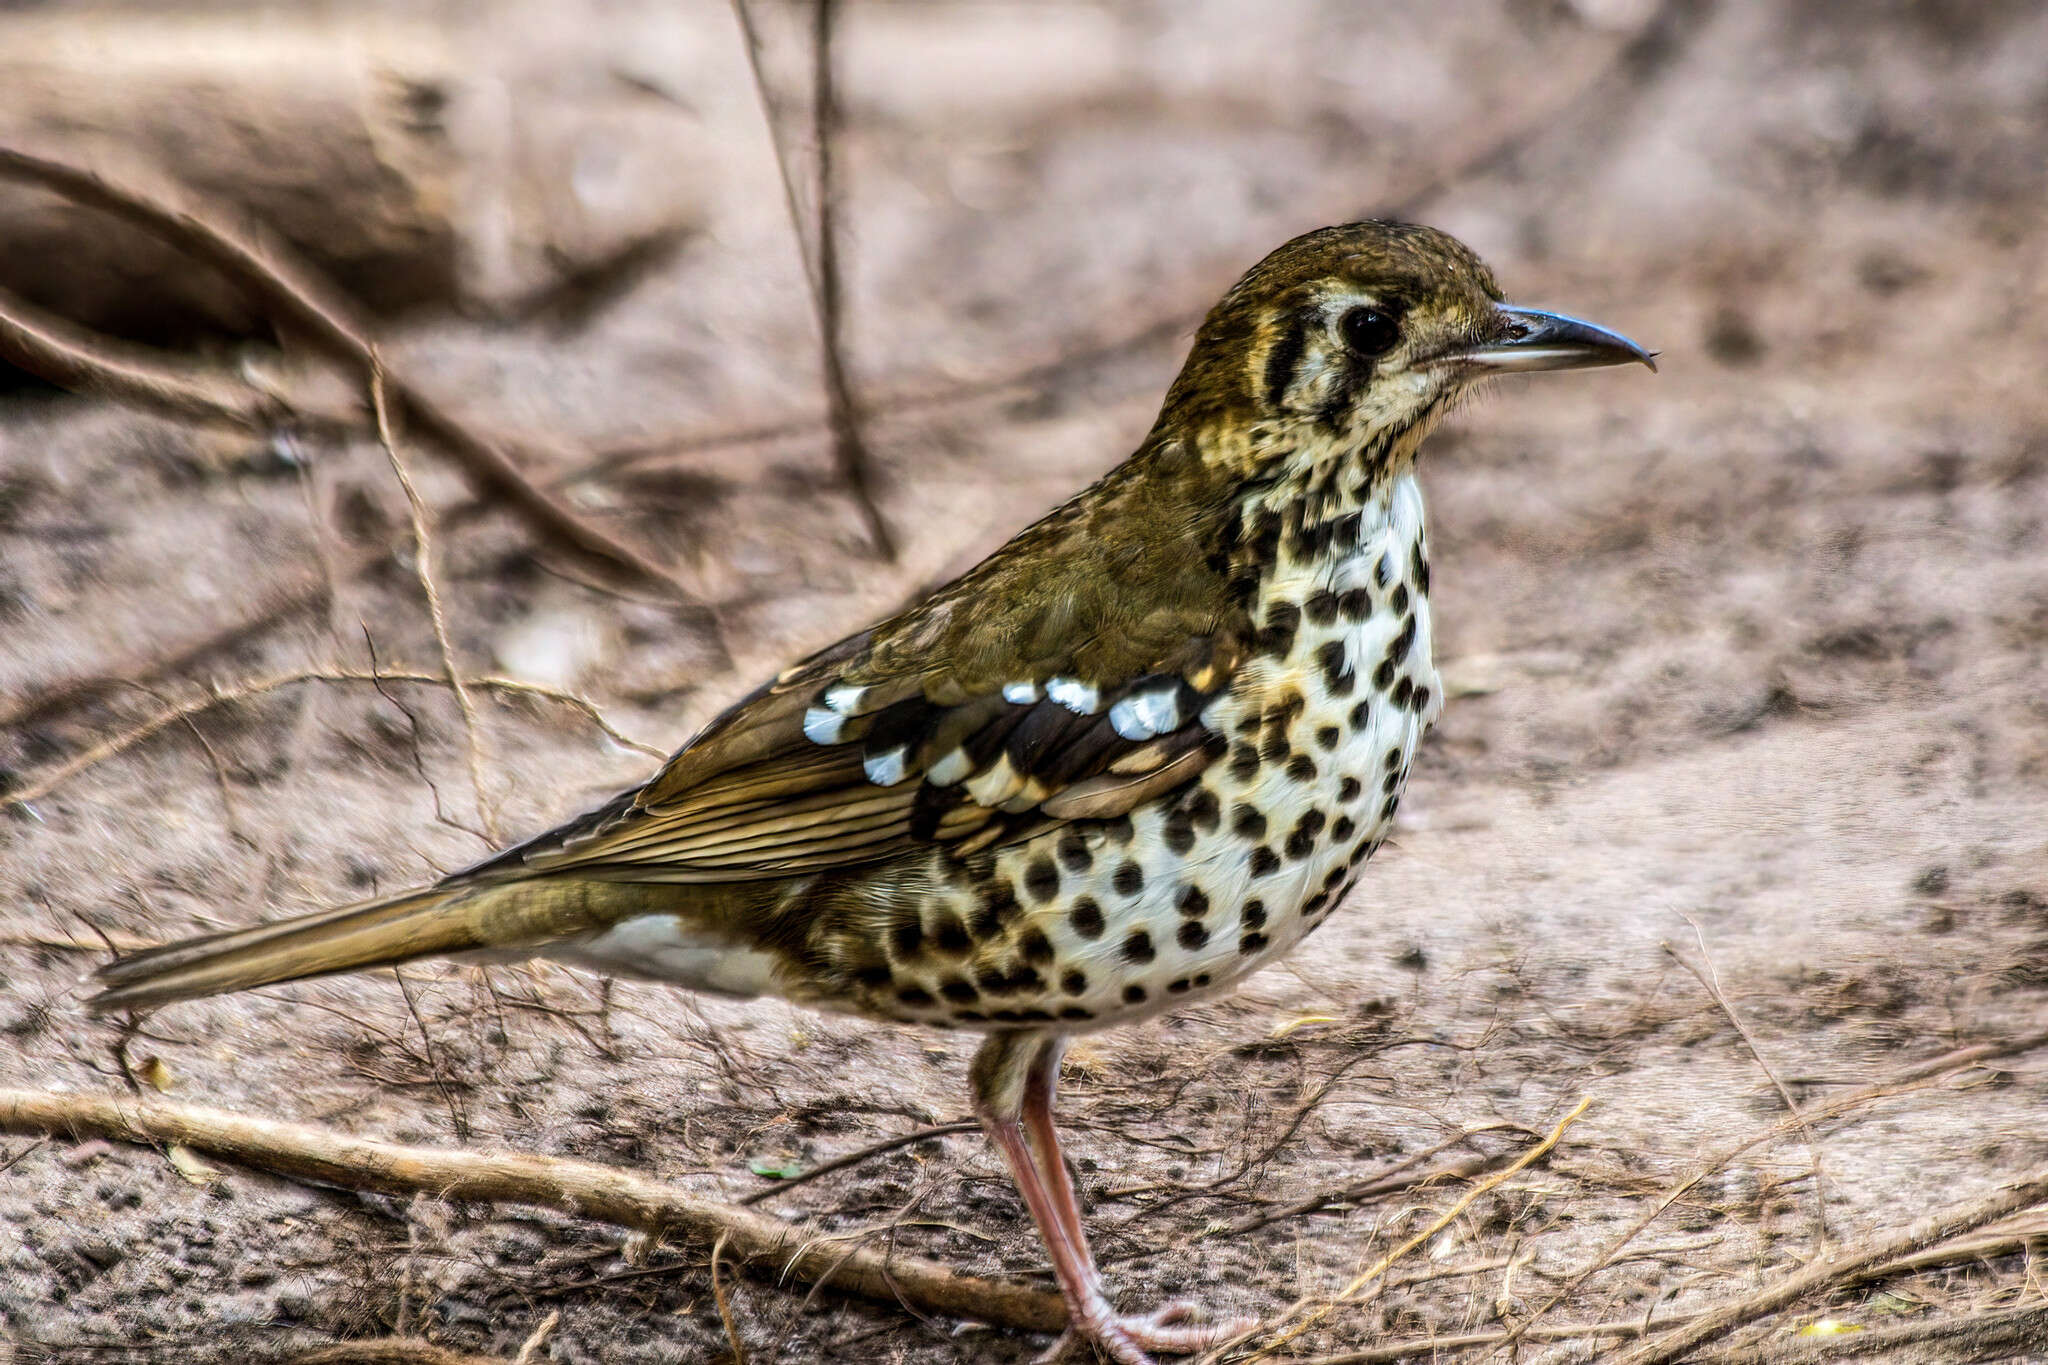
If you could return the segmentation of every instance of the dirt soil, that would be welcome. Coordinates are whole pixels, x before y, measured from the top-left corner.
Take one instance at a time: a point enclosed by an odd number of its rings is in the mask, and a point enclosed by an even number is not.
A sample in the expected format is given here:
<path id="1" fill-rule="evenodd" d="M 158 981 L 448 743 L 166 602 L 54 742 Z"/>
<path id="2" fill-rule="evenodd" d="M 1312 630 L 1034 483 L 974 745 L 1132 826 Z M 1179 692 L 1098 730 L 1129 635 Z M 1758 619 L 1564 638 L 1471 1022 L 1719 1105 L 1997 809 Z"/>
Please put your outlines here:
<path id="1" fill-rule="evenodd" d="M 482 78 L 561 93 L 625 80 L 693 111 L 717 179 L 709 233 L 625 293 L 574 319 L 424 324 L 392 342 L 398 360 L 481 425 L 510 433 L 580 509 L 674 564 L 715 611 L 598 589 L 504 514 L 443 527 L 437 548 L 453 640 L 466 668 L 579 690 L 631 735 L 668 749 L 762 676 L 955 571 L 1123 456 L 1145 430 L 1198 312 L 1266 248 L 1315 224 L 1394 209 L 1465 236 L 1520 301 L 1581 312 L 1664 350 L 1662 368 L 1516 381 L 1458 419 L 1425 451 L 1447 711 L 1416 772 L 1398 836 L 1319 935 L 1233 997 L 1075 1047 L 1062 1109 L 1096 1241 L 1127 1304 L 1187 1295 L 1262 1316 L 1335 1291 L 1470 1190 L 1460 1180 L 1345 1199 L 1360 1180 L 1522 1150 L 1588 1099 L 1553 1156 L 1495 1188 L 1289 1349 L 1321 1353 L 1524 1322 L 1708 1154 L 1931 1056 L 2048 1027 L 2048 153 L 2048 8 L 2027 2 L 1661 3 L 851 5 L 845 21 L 848 343 L 902 557 L 878 564 L 829 462 L 810 314 L 769 146 L 725 5 L 524 3 L 464 34 Z M 729 1199 L 885 1137 L 965 1117 L 968 1039 L 539 970 L 418 969 L 181 1006 L 150 1018 L 126 1056 L 180 1099 L 403 1141 L 576 1155 Z M 653 767 L 559 706 L 483 696 L 486 814 L 475 809 L 458 712 L 434 687 L 312 683 L 213 707 L 0 810 L 0 1086 L 120 1090 L 116 1024 L 83 1015 L 79 981 L 105 950 L 414 883 L 580 810 Z M 230 1362 L 395 1333 L 507 1359 L 550 1312 L 549 1362 L 698 1362 L 731 1357 L 700 1246 L 628 1244 L 616 1229 L 520 1209 L 353 1196 L 237 1170 L 196 1182 L 151 1148 L 0 1138 L 0 1360 Z M 0 401 L 0 751 L 14 793 L 175 700 L 313 666 L 436 667 L 398 488 L 376 443 L 223 437 L 72 399 L 21 391 Z M 2031 1051 L 1783 1133 L 1718 1165 L 1542 1322 L 1631 1322 L 1700 1310 L 2048 1163 L 2048 1053 Z M 777 1196 L 765 1208 L 987 1273 L 1050 1282 L 1027 1217 L 995 1158 L 972 1133 L 924 1140 Z M 749 1361 L 1022 1362 L 1046 1341 L 743 1280 L 729 1305 Z M 2047 1222 L 1974 1258 L 1843 1288 L 1747 1331 L 1762 1351 L 1822 1317 L 1870 1329 L 2040 1303 Z M 190 660 L 179 654 L 277 591 L 382 544 L 395 549 L 321 603 Z M 770 72 L 800 105 L 806 19 L 762 4 Z M 61 681 L 168 661 L 150 681 L 26 707 Z M 1611 1338 L 1523 1343 L 1522 1360 L 1589 1360 Z M 430 502 L 459 504 L 460 482 L 412 448 Z M 1323 1192 L 1332 1204 L 1243 1229 Z"/>

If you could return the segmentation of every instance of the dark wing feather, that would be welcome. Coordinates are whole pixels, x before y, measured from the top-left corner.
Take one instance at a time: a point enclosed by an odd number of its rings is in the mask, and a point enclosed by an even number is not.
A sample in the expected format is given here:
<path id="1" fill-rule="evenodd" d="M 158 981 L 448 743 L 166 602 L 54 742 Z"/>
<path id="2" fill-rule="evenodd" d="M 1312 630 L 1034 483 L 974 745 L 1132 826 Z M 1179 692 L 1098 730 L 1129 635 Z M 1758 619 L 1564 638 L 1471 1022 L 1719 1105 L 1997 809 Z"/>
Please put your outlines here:
<path id="1" fill-rule="evenodd" d="M 1155 478 L 1132 478 L 1128 464 L 924 603 L 797 664 L 713 721 L 643 788 L 472 870 L 471 875 L 565 873 L 630 880 L 704 882 L 768 879 L 881 859 L 921 843 L 977 847 L 1061 820 L 1110 818 L 1192 779 L 1221 748 L 1198 718 L 1207 701 L 1228 686 L 1253 632 L 1224 569 L 1235 522 L 1210 514 L 1220 500 Z"/>

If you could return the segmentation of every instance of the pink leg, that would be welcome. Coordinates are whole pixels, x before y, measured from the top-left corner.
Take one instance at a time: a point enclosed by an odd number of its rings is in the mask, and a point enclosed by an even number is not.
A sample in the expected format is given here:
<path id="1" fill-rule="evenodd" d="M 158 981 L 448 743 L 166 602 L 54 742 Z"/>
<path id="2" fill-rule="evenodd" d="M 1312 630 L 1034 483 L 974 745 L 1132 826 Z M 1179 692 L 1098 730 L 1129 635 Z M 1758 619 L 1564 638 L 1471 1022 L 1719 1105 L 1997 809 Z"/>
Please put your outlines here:
<path id="1" fill-rule="evenodd" d="M 1175 1304 L 1148 1315 L 1120 1315 L 1110 1303 L 1090 1251 L 1075 1192 L 1062 1159 L 1052 1110 L 1064 1040 L 1055 1036 L 997 1035 L 985 1045 L 974 1066 L 981 1121 L 1007 1162 L 1046 1245 L 1070 1315 L 1070 1330 L 1047 1356 L 1054 1357 L 1074 1334 L 1095 1344 L 1122 1365 L 1150 1365 L 1147 1350 L 1178 1354 L 1195 1354 L 1247 1328 L 1248 1320 L 1180 1326 L 1200 1314 L 1189 1304 Z"/>

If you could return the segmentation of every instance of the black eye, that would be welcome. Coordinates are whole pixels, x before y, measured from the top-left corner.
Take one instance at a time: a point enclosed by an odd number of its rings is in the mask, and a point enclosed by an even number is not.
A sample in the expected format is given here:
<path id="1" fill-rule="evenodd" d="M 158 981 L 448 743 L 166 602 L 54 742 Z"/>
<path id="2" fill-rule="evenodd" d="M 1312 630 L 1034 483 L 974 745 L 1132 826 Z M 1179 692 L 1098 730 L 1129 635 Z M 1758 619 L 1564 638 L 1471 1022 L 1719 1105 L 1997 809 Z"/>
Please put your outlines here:
<path id="1" fill-rule="evenodd" d="M 1357 307 L 1346 311 L 1339 320 L 1339 331 L 1346 345 L 1355 352 L 1365 357 L 1377 357 L 1390 351 L 1400 339 L 1398 322 L 1393 315 L 1375 308 Z"/>

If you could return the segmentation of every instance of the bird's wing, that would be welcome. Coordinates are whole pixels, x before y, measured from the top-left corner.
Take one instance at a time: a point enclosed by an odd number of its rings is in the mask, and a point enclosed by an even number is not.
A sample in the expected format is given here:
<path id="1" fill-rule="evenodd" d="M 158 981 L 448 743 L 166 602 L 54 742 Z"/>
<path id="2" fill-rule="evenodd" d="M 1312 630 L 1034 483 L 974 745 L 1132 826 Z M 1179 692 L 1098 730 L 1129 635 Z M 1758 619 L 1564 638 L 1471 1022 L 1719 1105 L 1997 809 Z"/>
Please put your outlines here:
<path id="1" fill-rule="evenodd" d="M 561 873 L 640 881 L 710 882 L 776 878 L 876 860 L 920 844 L 949 844 L 964 852 L 1060 821 L 1112 818 L 1192 780 L 1223 748 L 1200 718 L 1208 700 L 1227 687 L 1245 653 L 1248 626 L 1216 567 L 1191 554 L 1197 534 L 1120 543 L 1116 531 L 1093 533 L 1087 515 L 1064 508 L 972 573 L 912 610 L 819 652 L 722 714 L 638 791 L 471 870 L 470 875 Z"/>

